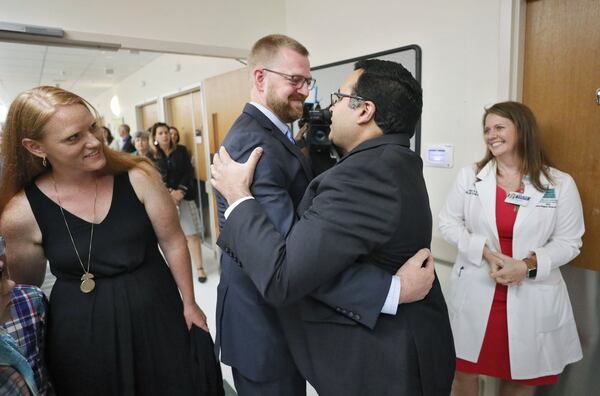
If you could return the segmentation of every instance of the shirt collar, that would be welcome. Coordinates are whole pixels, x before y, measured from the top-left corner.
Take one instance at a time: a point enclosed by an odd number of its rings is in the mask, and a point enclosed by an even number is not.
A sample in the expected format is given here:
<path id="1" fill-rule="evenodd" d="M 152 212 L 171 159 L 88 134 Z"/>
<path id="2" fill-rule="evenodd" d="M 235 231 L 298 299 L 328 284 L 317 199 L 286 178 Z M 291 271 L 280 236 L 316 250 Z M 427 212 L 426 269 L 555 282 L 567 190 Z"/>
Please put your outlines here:
<path id="1" fill-rule="evenodd" d="M 271 110 L 264 106 L 256 102 L 248 102 L 255 107 L 265 115 L 285 136 L 289 129 L 288 125 L 282 122 Z"/>

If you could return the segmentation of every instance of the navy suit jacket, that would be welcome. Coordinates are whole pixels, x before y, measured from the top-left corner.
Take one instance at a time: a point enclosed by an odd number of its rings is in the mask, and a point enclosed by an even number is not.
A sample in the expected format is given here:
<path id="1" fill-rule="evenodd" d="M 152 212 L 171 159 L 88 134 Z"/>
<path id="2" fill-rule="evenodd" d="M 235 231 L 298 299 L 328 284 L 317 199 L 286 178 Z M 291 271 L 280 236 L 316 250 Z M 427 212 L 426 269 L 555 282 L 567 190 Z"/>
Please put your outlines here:
<path id="1" fill-rule="evenodd" d="M 131 136 L 129 134 L 123 141 L 123 145 L 121 149 L 121 151 L 131 153 L 135 152 L 136 150 L 132 140 L 133 140 Z"/>
<path id="2" fill-rule="evenodd" d="M 256 381 L 271 381 L 286 375 L 296 369 L 280 324 L 278 310 L 265 301 L 258 290 L 233 257 L 222 253 L 221 260 L 222 275 L 218 289 L 216 349 L 220 349 L 222 362 L 238 369 L 244 376 Z M 264 151 L 258 164 L 251 189 L 257 203 L 261 206 L 279 234 L 285 238 L 297 220 L 296 210 L 312 177 L 309 163 L 300 151 L 262 112 L 252 105 L 247 104 L 225 138 L 223 145 L 235 161 L 246 161 L 252 150 L 260 145 Z M 333 312 L 342 306 L 347 315 L 347 319 L 371 328 L 375 325 L 388 292 L 392 275 L 372 265 L 354 265 L 338 277 L 313 291 L 311 297 L 316 305 L 327 307 Z M 218 195 L 218 210 L 221 229 L 225 228 L 224 212 L 228 204 Z M 307 251 L 314 248 L 310 245 L 306 245 Z"/>

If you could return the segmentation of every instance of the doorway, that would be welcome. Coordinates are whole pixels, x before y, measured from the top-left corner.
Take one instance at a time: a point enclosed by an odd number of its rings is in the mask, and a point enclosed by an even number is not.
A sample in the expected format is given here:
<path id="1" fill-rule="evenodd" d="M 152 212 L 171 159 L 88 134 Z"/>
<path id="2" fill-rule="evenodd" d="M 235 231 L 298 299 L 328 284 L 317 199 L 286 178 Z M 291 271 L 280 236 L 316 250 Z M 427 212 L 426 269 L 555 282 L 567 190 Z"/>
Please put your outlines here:
<path id="1" fill-rule="evenodd" d="M 165 108 L 168 122 L 170 126 L 174 126 L 178 129 L 180 136 L 180 144 L 185 146 L 192 159 L 192 163 L 194 167 L 194 182 L 197 187 L 196 202 L 200 211 L 202 223 L 202 237 L 203 243 L 208 247 L 212 247 L 212 237 L 210 221 L 210 199 L 207 190 L 206 184 L 208 180 L 207 164 L 206 157 L 207 153 L 206 142 L 203 129 L 202 110 L 202 101 L 200 89 L 196 89 L 189 92 L 165 98 Z"/>

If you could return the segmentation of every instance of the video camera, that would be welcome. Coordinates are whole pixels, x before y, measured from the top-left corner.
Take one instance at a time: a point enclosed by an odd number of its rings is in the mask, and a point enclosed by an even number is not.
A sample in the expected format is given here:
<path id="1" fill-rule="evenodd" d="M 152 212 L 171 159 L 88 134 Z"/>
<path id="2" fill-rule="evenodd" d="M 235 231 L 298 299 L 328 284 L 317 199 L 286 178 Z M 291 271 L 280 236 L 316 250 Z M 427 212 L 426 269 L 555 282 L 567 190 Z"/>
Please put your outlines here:
<path id="1" fill-rule="evenodd" d="M 329 137 L 331 121 L 331 113 L 328 108 L 321 109 L 319 102 L 315 103 L 305 103 L 304 106 L 302 118 L 298 121 L 300 129 L 306 124 L 308 124 L 308 129 L 305 135 L 306 144 L 311 150 L 322 151 L 329 151 L 331 144 Z"/>
<path id="2" fill-rule="evenodd" d="M 297 122 L 301 129 L 304 125 L 308 125 L 308 129 L 304 135 L 305 145 L 308 149 L 311 160 L 311 168 L 315 176 L 330 168 L 339 160 L 339 156 L 329 137 L 331 121 L 331 113 L 328 108 L 322 109 L 317 101 L 316 103 L 305 103 L 302 118 Z"/>

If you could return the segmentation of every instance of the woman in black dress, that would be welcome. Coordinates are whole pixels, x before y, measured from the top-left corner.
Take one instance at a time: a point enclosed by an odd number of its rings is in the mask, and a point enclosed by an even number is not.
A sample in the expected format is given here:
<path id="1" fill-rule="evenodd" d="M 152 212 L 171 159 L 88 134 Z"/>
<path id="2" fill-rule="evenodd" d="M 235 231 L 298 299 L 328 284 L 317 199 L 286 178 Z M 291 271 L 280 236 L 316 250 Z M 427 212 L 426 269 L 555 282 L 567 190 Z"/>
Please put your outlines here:
<path id="1" fill-rule="evenodd" d="M 38 87 L 19 95 L 11 105 L 6 122 L 3 146 L 4 164 L 0 194 L 0 232 L 7 237 L 7 258 L 13 278 L 19 283 L 40 285 L 44 277 L 46 258 L 57 280 L 52 291 L 49 311 L 47 355 L 51 377 L 59 395 L 188 395 L 195 394 L 191 360 L 189 330 L 193 324 L 207 331 L 206 317 L 194 300 L 189 251 L 178 221 L 176 209 L 158 174 L 146 159 L 112 151 L 102 144 L 94 110 L 88 102 L 69 92 L 53 87 Z"/>

